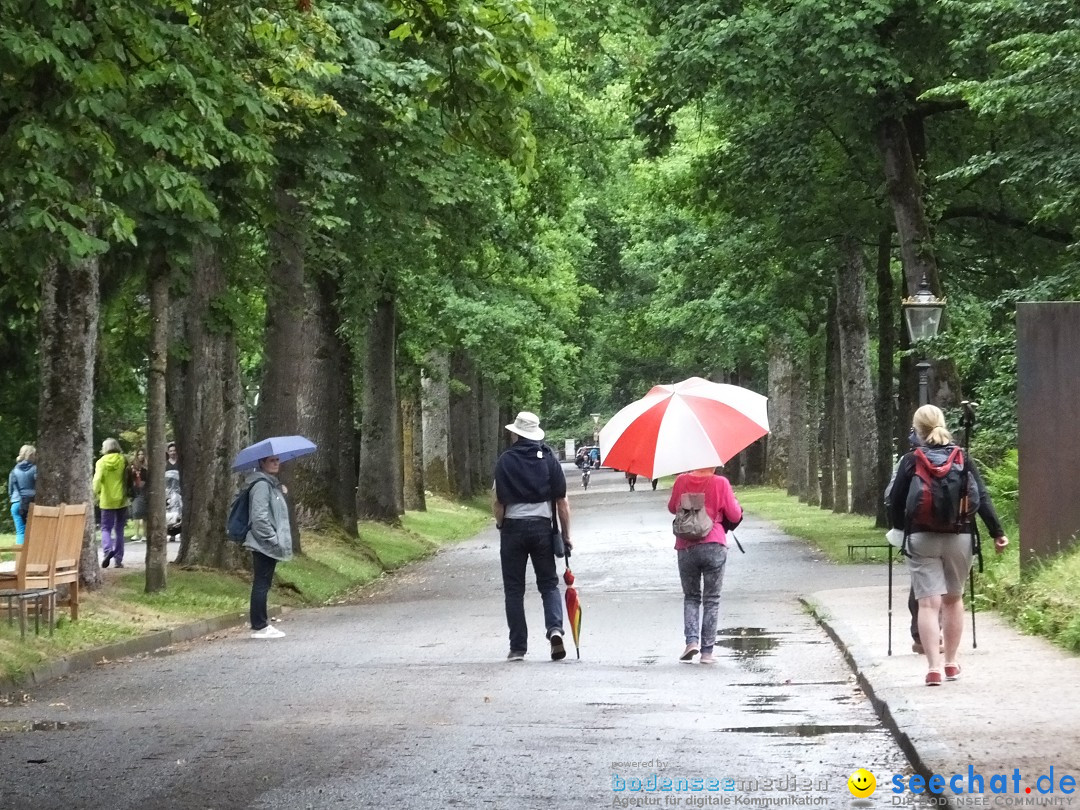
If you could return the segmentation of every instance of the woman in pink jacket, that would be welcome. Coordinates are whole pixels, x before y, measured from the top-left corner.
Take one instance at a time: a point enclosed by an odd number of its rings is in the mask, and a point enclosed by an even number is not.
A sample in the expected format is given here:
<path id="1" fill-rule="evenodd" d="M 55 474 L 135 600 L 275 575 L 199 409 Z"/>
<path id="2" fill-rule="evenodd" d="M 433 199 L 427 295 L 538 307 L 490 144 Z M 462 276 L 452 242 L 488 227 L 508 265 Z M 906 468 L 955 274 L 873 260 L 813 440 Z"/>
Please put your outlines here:
<path id="1" fill-rule="evenodd" d="M 720 595 L 727 554 L 727 538 L 721 521 L 737 524 L 742 519 L 742 510 L 727 479 L 715 473 L 714 468 L 701 468 L 677 477 L 668 502 L 669 513 L 677 514 L 684 494 L 698 493 L 704 495 L 704 508 L 713 524 L 707 535 L 697 541 L 676 537 L 675 545 L 684 599 L 684 631 L 686 646 L 679 660 L 690 663 L 699 652 L 701 664 L 715 664 L 714 650 Z"/>

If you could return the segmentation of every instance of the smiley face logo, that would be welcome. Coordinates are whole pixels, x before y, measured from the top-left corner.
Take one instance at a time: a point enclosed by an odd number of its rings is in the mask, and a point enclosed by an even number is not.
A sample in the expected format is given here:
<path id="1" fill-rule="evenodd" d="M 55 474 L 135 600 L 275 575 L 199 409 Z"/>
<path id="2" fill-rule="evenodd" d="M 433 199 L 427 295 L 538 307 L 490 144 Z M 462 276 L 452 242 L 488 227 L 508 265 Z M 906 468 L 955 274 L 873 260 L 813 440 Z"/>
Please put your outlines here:
<path id="1" fill-rule="evenodd" d="M 866 798 L 872 795 L 876 789 L 876 780 L 873 774 L 864 768 L 860 768 L 851 774 L 847 782 L 850 793 L 857 798 Z"/>

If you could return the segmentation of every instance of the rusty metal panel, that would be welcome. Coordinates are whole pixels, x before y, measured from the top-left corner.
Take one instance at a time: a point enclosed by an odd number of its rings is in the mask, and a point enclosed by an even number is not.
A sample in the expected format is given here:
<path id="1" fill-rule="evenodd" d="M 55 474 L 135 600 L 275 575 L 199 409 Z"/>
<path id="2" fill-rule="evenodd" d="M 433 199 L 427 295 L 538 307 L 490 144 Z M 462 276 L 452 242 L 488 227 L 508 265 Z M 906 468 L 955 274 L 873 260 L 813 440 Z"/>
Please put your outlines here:
<path id="1" fill-rule="evenodd" d="M 1049 557 L 1073 545 L 1080 530 L 1080 303 L 1074 302 L 1018 303 L 1017 313 L 1019 468 L 1019 503 L 1022 570 L 1041 558 Z"/>

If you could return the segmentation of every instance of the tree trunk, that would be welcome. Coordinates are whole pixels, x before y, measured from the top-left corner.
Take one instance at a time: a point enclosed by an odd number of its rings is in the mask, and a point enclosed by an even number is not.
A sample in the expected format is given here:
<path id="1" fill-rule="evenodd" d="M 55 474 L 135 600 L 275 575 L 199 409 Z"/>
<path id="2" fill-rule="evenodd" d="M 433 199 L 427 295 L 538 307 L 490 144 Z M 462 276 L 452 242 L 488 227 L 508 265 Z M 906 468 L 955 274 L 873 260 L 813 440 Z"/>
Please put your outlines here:
<path id="1" fill-rule="evenodd" d="M 357 503 L 360 442 L 357 424 L 357 412 L 354 381 L 355 377 L 355 360 L 351 346 L 343 340 L 340 344 L 339 369 L 340 398 L 338 413 L 338 433 L 341 443 L 334 449 L 337 460 L 336 465 L 340 473 L 335 480 L 335 511 L 348 536 L 355 539 L 358 535 Z"/>
<path id="2" fill-rule="evenodd" d="M 422 409 L 420 403 L 420 382 L 419 371 L 417 368 L 412 375 L 413 383 L 401 396 L 401 413 L 404 461 L 404 509 L 411 511 L 426 511 L 426 501 L 423 470 L 423 426 Z"/>
<path id="3" fill-rule="evenodd" d="M 402 441 L 396 376 L 396 306 L 388 295 L 377 303 L 368 323 L 364 369 L 361 439 L 357 509 L 360 519 L 370 519 L 395 524 L 399 522 L 403 485 Z"/>
<path id="4" fill-rule="evenodd" d="M 820 428 L 823 420 L 821 407 L 822 391 L 820 340 L 816 338 L 811 341 L 811 347 L 807 354 L 807 359 L 804 365 L 804 374 L 807 386 L 806 411 L 807 415 L 806 442 L 806 488 L 804 500 L 808 505 L 819 506 L 821 498 L 819 475 Z"/>
<path id="5" fill-rule="evenodd" d="M 41 281 L 40 337 L 38 346 L 40 373 L 37 450 L 38 470 L 36 502 L 44 505 L 92 503 L 94 370 L 97 347 L 100 303 L 99 292 L 99 265 L 97 257 L 71 263 L 51 261 L 45 267 Z M 98 558 L 94 522 L 91 516 L 85 529 L 80 564 L 80 584 L 92 589 L 102 585 L 102 576 Z"/>
<path id="6" fill-rule="evenodd" d="M 472 397 L 469 383 L 472 378 L 470 361 L 461 351 L 453 352 L 451 359 L 450 427 L 449 434 L 450 457 L 455 497 L 466 500 L 472 498 L 474 494 L 473 479 L 471 473 L 473 467 L 471 459 L 472 449 L 470 443 L 473 433 L 473 424 L 475 411 L 471 409 Z"/>
<path id="7" fill-rule="evenodd" d="M 807 477 L 808 438 L 807 421 L 807 384 L 803 365 L 798 362 L 791 362 L 789 445 L 787 480 L 787 493 L 804 501 L 808 486 Z"/>
<path id="8" fill-rule="evenodd" d="M 850 465 L 851 487 L 851 512 L 863 515 L 876 515 L 881 493 L 875 491 L 877 476 L 877 438 L 873 391 L 871 380 L 864 255 L 861 247 L 853 237 L 844 238 L 842 260 L 837 263 L 837 316 Z"/>
<path id="9" fill-rule="evenodd" d="M 832 464 L 833 496 L 832 509 L 834 513 L 847 513 L 849 508 L 848 443 L 847 436 L 845 395 L 843 381 L 839 318 L 835 313 L 839 305 L 837 300 L 833 318 L 835 330 L 830 366 L 835 370 L 831 380 L 833 406 L 829 419 L 832 426 L 832 446 L 831 450 Z"/>
<path id="10" fill-rule="evenodd" d="M 786 347 L 776 340 L 771 344 L 768 369 L 768 402 L 770 433 L 767 449 L 766 479 L 768 484 L 779 487 L 786 486 L 790 434 L 791 412 L 792 366 Z"/>
<path id="11" fill-rule="evenodd" d="M 256 435 L 258 439 L 299 433 L 299 385 L 305 364 L 304 349 L 304 323 L 308 298 L 306 294 L 302 222 L 299 203 L 288 186 L 288 181 L 280 181 L 274 193 L 277 218 L 268 235 L 270 252 L 264 345 L 265 351 L 263 372 L 256 418 Z M 289 498 L 289 507 L 294 553 L 301 552 L 300 533 L 294 509 L 295 501 Z M 291 490 L 295 465 L 282 464 L 278 479 Z"/>
<path id="12" fill-rule="evenodd" d="M 167 588 L 167 541 L 165 520 L 166 506 L 165 493 L 166 399 L 169 326 L 169 300 L 170 268 L 165 250 L 159 248 L 153 251 L 148 276 L 151 330 L 150 335 L 147 404 L 147 430 L 146 435 L 148 476 L 144 492 L 147 512 L 145 591 L 150 594 Z"/>
<path id="13" fill-rule="evenodd" d="M 422 378 L 423 461 L 425 485 L 433 492 L 448 496 L 453 492 L 451 473 L 449 441 L 450 373 L 449 357 L 447 353 L 440 351 L 429 353 L 426 363 L 428 372 Z"/>
<path id="14" fill-rule="evenodd" d="M 840 377 L 840 366 L 836 317 L 836 297 L 834 291 L 829 298 L 826 320 L 825 361 L 823 388 L 822 418 L 820 436 L 820 506 L 824 509 L 832 509 L 835 504 L 835 475 L 837 463 L 834 455 L 835 447 L 834 435 L 837 428 L 835 420 L 837 389 L 835 381 Z"/>
<path id="15" fill-rule="evenodd" d="M 734 484 L 747 485 L 760 485 L 766 481 L 766 456 L 770 437 L 766 436 L 752 444 L 729 461 L 725 474 Z M 745 367 L 739 367 L 729 378 L 729 383 L 757 390 L 758 386 L 751 370 Z"/>
<path id="16" fill-rule="evenodd" d="M 500 405 L 497 385 L 489 380 L 480 379 L 480 422 L 481 490 L 491 489 L 494 478 L 494 469 L 500 450 L 499 440 L 505 423 L 500 422 Z"/>
<path id="17" fill-rule="evenodd" d="M 923 201 L 924 194 L 905 124 L 902 119 L 894 117 L 882 120 L 877 127 L 877 142 L 883 158 L 887 198 L 892 209 L 899 239 L 907 290 L 913 295 L 924 275 L 933 291 L 940 289 L 937 263 Z"/>
<path id="18" fill-rule="evenodd" d="M 468 406 L 472 416 L 469 422 L 469 474 L 472 494 L 483 491 L 485 479 L 481 424 L 482 420 L 481 406 L 482 402 L 480 377 L 475 364 L 470 361 L 468 381 L 469 388 L 468 397 Z"/>
<path id="19" fill-rule="evenodd" d="M 324 528 L 331 524 L 354 539 L 357 535 L 356 496 L 357 465 L 355 452 L 352 404 L 353 373 L 350 350 L 340 336 L 341 320 L 337 303 L 338 290 L 335 280 L 327 275 L 321 275 L 305 290 L 306 302 L 302 330 L 301 360 L 298 371 L 297 431 L 315 443 L 319 450 L 292 463 L 290 492 L 298 526 L 304 528 Z"/>
<path id="20" fill-rule="evenodd" d="M 922 117 L 912 116 L 907 119 L 891 118 L 881 121 L 877 128 L 877 140 L 884 162 L 887 198 L 893 211 L 900 247 L 907 295 L 913 295 L 924 277 L 933 293 L 940 297 L 942 293 L 938 266 L 929 223 L 924 206 L 925 191 L 920 180 L 920 163 L 925 157 L 925 141 Z M 951 360 L 936 362 L 930 357 L 926 357 L 933 366 L 930 377 L 929 401 L 947 409 L 960 402 L 960 387 L 955 365 Z M 944 314 L 941 329 L 948 326 Z M 912 141 L 918 146 L 913 150 Z"/>
<path id="21" fill-rule="evenodd" d="M 892 228 L 884 227 L 879 234 L 877 268 L 878 373 L 877 377 L 875 411 L 878 439 L 876 492 L 882 495 L 877 498 L 877 528 L 885 528 L 888 524 L 883 494 L 891 477 L 894 452 L 893 437 L 896 429 L 895 400 L 893 393 L 893 374 L 895 363 L 896 309 L 895 293 L 891 269 L 892 251 Z"/>
<path id="22" fill-rule="evenodd" d="M 248 426 L 235 341 L 232 331 L 219 328 L 218 301 L 229 294 L 216 244 L 196 245 L 192 259 L 192 278 L 186 298 L 174 302 L 169 313 L 174 342 L 184 347 L 183 358 L 171 358 L 168 367 L 170 405 L 180 458 L 183 507 L 183 529 L 178 561 L 183 564 L 226 569 L 246 568 L 250 557 L 246 550 L 226 538 L 225 529 L 228 507 L 239 482 L 230 469 L 232 459 L 246 442 Z"/>

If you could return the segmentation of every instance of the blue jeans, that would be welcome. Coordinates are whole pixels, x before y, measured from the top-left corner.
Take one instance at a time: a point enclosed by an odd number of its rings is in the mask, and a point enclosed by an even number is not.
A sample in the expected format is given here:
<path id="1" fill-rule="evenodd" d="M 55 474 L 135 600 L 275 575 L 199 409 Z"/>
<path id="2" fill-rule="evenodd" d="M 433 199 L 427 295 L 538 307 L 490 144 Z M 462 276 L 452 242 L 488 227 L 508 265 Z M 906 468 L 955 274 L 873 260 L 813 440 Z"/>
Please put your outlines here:
<path id="1" fill-rule="evenodd" d="M 14 521 L 16 538 L 16 545 L 22 545 L 24 541 L 25 531 L 25 521 L 20 512 L 20 502 L 16 501 L 11 504 L 10 511 Z"/>
<path id="2" fill-rule="evenodd" d="M 701 652 L 711 652 L 715 644 L 721 587 L 728 548 L 720 543 L 706 543 L 702 542 L 677 551 L 679 571 L 684 595 L 684 631 L 686 644 L 700 644 Z"/>
<path id="3" fill-rule="evenodd" d="M 528 652 L 528 631 L 524 607 L 527 562 L 531 559 L 538 589 L 542 597 L 546 630 L 549 635 L 552 630 L 563 630 L 563 610 L 555 559 L 551 544 L 551 520 L 543 518 L 505 519 L 502 525 L 500 550 L 506 614 L 509 631 L 510 651 Z"/>
<path id="4" fill-rule="evenodd" d="M 276 566 L 277 560 L 252 549 L 253 563 L 253 576 L 250 600 L 250 618 L 251 628 L 256 631 L 264 628 L 268 625 L 267 606 L 268 595 L 272 582 Z"/>

